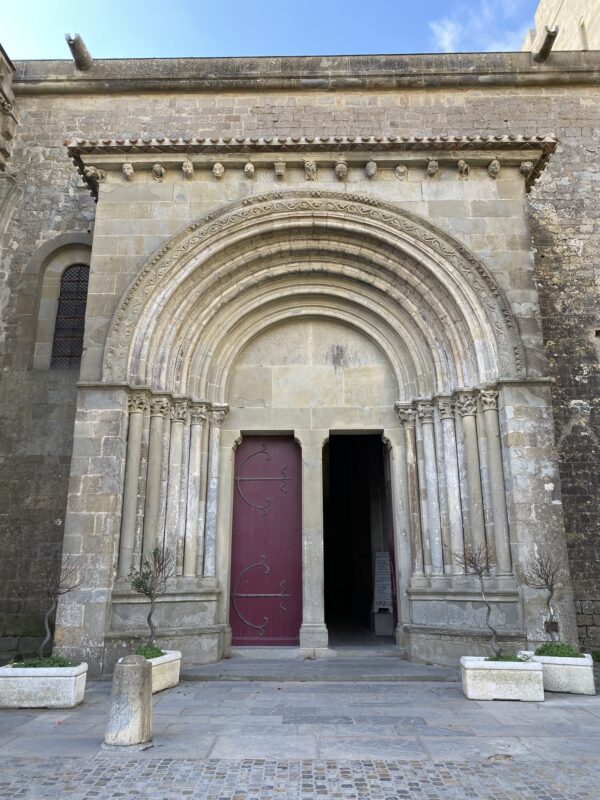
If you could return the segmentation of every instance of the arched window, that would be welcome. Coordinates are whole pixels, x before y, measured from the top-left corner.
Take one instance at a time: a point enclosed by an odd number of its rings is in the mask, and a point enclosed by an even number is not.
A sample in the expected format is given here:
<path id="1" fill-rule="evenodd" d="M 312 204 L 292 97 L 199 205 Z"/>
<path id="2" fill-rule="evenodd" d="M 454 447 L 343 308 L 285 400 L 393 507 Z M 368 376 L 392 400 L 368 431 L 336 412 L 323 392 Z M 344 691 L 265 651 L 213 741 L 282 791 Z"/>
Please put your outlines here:
<path id="1" fill-rule="evenodd" d="M 65 269 L 61 276 L 60 287 L 52 347 L 50 367 L 56 369 L 79 368 L 82 352 L 89 273 L 89 267 L 84 264 L 73 264 Z"/>

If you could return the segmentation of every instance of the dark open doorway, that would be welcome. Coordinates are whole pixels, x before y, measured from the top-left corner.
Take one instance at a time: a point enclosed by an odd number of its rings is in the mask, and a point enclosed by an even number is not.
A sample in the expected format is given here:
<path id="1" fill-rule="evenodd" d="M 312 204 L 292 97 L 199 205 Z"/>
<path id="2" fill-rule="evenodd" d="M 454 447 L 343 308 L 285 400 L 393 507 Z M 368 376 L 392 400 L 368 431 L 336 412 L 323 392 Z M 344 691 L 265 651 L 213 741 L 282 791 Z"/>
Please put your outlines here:
<path id="1" fill-rule="evenodd" d="M 332 434 L 323 452 L 324 508 L 325 617 L 331 646 L 378 644 L 390 644 L 393 640 L 393 609 L 376 609 L 382 594 L 382 575 L 387 569 L 392 579 L 389 556 L 392 549 L 386 486 L 385 454 L 381 435 L 354 435 Z"/>

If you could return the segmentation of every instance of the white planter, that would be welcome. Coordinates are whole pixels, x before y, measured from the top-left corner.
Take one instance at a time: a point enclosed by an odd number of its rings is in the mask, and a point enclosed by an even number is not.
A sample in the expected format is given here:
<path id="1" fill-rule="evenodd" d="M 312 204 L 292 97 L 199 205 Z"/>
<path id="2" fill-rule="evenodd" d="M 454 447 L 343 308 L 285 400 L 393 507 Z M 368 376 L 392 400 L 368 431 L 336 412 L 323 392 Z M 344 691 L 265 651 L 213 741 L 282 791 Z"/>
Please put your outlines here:
<path id="1" fill-rule="evenodd" d="M 71 708 L 83 702 L 88 666 L 86 662 L 73 667 L 24 668 L 8 666 L 0 667 L 0 708 Z"/>
<path id="2" fill-rule="evenodd" d="M 543 669 L 543 682 L 545 691 L 592 695 L 596 695 L 593 667 L 593 660 L 590 654 L 586 654 L 578 658 L 539 656 L 530 651 L 523 651 L 533 662 L 540 663 Z"/>
<path id="3" fill-rule="evenodd" d="M 533 661 L 515 662 L 487 661 L 485 657 L 462 657 L 460 660 L 463 691 L 467 699 L 480 700 L 515 700 L 540 702 L 544 700 L 544 690 L 542 665 Z"/>
<path id="4" fill-rule="evenodd" d="M 152 666 L 152 692 L 153 694 L 162 690 L 176 686 L 179 682 L 181 659 L 181 652 L 177 651 L 163 651 L 164 655 L 155 658 L 149 659 Z"/>

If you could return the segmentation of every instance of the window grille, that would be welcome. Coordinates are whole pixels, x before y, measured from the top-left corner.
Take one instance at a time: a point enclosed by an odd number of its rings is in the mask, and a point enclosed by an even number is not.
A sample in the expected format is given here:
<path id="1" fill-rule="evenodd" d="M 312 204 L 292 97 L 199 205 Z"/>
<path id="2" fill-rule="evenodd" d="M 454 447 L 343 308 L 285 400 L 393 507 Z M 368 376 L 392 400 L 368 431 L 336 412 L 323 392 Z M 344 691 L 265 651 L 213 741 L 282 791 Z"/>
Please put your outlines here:
<path id="1" fill-rule="evenodd" d="M 50 367 L 56 369 L 65 369 L 78 368 L 80 364 L 83 345 L 84 326 L 89 274 L 89 266 L 82 264 L 75 264 L 66 268 L 61 276 L 60 289 L 54 334 Z"/>

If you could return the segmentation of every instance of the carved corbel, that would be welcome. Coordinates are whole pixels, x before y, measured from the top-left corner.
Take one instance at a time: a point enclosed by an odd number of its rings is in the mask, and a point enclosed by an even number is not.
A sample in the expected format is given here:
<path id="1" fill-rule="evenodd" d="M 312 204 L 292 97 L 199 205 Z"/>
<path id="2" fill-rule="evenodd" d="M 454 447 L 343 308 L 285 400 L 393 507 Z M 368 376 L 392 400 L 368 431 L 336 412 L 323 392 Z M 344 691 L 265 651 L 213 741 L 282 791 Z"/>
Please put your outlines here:
<path id="1" fill-rule="evenodd" d="M 316 161 L 312 160 L 305 160 L 304 163 L 305 180 L 310 181 L 315 181 L 317 178 L 317 165 Z"/>
<path id="2" fill-rule="evenodd" d="M 194 166 L 191 160 L 187 159 L 182 163 L 182 174 L 184 179 L 189 180 L 193 177 L 194 171 Z"/>
<path id="3" fill-rule="evenodd" d="M 253 178 L 255 174 L 255 168 L 253 163 L 249 162 L 247 162 L 244 167 L 244 174 L 246 178 Z"/>
<path id="4" fill-rule="evenodd" d="M 373 179 L 376 177 L 378 168 L 376 161 L 370 160 L 366 163 L 365 170 L 365 176 L 369 179 Z"/>
<path id="5" fill-rule="evenodd" d="M 221 163 L 217 162 L 213 166 L 212 172 L 215 179 L 220 180 L 223 176 L 225 172 L 225 167 Z"/>
<path id="6" fill-rule="evenodd" d="M 347 163 L 343 160 L 339 160 L 335 163 L 334 170 L 335 174 L 339 181 L 345 181 L 347 177 L 348 173 L 348 167 Z"/>
<path id="7" fill-rule="evenodd" d="M 492 179 L 496 179 L 498 177 L 501 167 L 500 163 L 497 159 L 493 159 L 490 163 L 487 168 L 488 174 Z"/>
<path id="8" fill-rule="evenodd" d="M 280 180 L 282 180 L 285 178 L 286 170 L 286 162 L 282 161 L 274 162 L 274 167 L 275 177 Z"/>
<path id="9" fill-rule="evenodd" d="M 127 162 L 122 164 L 122 168 L 121 169 L 123 176 L 126 181 L 132 181 L 135 175 L 135 171 L 132 163 Z"/>
<path id="10" fill-rule="evenodd" d="M 464 159 L 460 159 L 457 164 L 459 179 L 463 180 L 468 179 L 469 173 L 469 165 Z"/>
<path id="11" fill-rule="evenodd" d="M 434 177 L 437 173 L 439 169 L 439 165 L 438 161 L 433 159 L 429 159 L 427 164 L 427 168 L 426 172 L 428 177 Z"/>
<path id="12" fill-rule="evenodd" d="M 158 182 L 162 182 L 165 176 L 166 170 L 162 165 L 157 163 L 153 165 L 152 170 L 152 176 L 154 180 Z"/>

